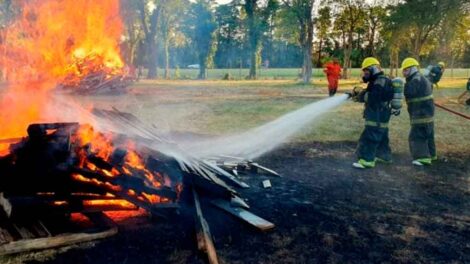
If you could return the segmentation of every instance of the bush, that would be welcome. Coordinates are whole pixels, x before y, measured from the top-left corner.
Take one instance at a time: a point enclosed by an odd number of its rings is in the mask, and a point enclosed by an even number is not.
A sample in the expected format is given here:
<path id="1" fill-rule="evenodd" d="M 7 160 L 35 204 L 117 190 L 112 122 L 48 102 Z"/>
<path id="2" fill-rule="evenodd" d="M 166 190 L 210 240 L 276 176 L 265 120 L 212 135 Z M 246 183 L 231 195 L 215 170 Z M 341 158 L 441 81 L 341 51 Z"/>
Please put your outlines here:
<path id="1" fill-rule="evenodd" d="M 174 79 L 179 80 L 177 79 L 181 79 L 181 75 L 179 66 L 178 65 L 175 69 L 174 75 Z"/>
<path id="2" fill-rule="evenodd" d="M 234 80 L 234 78 L 230 73 L 226 73 L 223 77 L 222 80 Z"/>

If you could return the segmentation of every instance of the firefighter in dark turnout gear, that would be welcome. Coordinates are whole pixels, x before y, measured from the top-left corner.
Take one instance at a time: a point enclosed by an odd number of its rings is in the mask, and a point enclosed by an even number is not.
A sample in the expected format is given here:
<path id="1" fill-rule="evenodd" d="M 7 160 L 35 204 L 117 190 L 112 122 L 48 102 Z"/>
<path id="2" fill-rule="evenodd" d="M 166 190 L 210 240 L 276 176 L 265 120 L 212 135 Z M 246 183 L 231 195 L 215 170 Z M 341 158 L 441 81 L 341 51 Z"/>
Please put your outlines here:
<path id="1" fill-rule="evenodd" d="M 408 58 L 403 61 L 402 66 L 403 74 L 406 79 L 404 94 L 408 106 L 408 110 L 410 117 L 411 128 L 409 136 L 409 145 L 411 154 L 413 158 L 413 164 L 417 166 L 431 165 L 432 161 L 437 159 L 434 135 L 434 115 L 435 109 L 432 86 L 431 82 L 419 72 L 419 62 L 412 58 Z"/>
<path id="2" fill-rule="evenodd" d="M 425 71 L 424 75 L 434 86 L 435 84 L 437 88 L 438 86 L 438 84 L 442 77 L 444 73 L 445 69 L 445 64 L 444 62 L 440 62 L 436 65 L 430 65 Z"/>
<path id="3" fill-rule="evenodd" d="M 467 83 L 466 92 L 468 94 L 470 94 L 470 77 Z M 467 99 L 465 103 L 466 103 L 466 105 L 470 106 L 470 98 L 468 99 Z"/>
<path id="4" fill-rule="evenodd" d="M 365 127 L 360 137 L 356 153 L 358 157 L 358 161 L 352 165 L 355 167 L 362 169 L 375 167 L 376 161 L 380 161 L 389 163 L 392 159 L 391 154 L 391 149 L 389 143 L 389 130 L 388 126 L 391 115 L 391 110 L 390 103 L 393 98 L 393 90 L 391 80 L 385 76 L 381 68 L 378 60 L 374 58 L 366 58 L 362 64 L 363 76 L 363 81 L 368 84 L 365 90 L 359 92 L 356 88 L 353 92 L 353 96 L 356 101 L 365 103 L 364 117 L 365 121 Z"/>

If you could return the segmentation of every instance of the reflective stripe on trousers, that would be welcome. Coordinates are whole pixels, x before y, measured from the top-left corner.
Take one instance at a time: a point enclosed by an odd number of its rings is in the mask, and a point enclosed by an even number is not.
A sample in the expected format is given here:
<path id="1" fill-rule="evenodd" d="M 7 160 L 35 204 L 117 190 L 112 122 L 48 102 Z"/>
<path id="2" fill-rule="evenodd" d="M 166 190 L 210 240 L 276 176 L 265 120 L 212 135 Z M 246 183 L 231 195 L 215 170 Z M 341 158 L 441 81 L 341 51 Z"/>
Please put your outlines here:
<path id="1" fill-rule="evenodd" d="M 434 117 L 429 117 L 427 118 L 411 118 L 410 123 L 411 121 L 411 125 L 416 125 L 432 123 L 434 122 Z"/>
<path id="2" fill-rule="evenodd" d="M 369 126 L 383 128 L 388 128 L 389 124 L 387 123 L 378 122 L 374 121 L 366 120 L 365 122 L 365 126 Z"/>

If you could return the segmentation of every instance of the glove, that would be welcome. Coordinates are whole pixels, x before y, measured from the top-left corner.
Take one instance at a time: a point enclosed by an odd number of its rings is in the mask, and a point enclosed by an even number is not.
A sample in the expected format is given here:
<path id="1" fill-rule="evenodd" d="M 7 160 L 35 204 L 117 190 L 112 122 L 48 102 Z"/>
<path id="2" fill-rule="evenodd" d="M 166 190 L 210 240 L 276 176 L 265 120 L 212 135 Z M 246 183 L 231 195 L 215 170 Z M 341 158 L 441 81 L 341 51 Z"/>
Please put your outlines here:
<path id="1" fill-rule="evenodd" d="M 401 114 L 401 110 L 392 110 L 391 113 L 395 116 L 399 116 Z"/>
<path id="2" fill-rule="evenodd" d="M 357 87 L 354 87 L 352 92 L 354 97 L 355 96 L 356 96 L 360 94 L 360 92 L 364 89 L 361 87 L 355 86 Z"/>
<path id="3" fill-rule="evenodd" d="M 353 101 L 357 102 L 358 100 L 358 95 L 364 90 L 360 87 L 354 87 L 352 91 L 350 93 L 350 97 L 351 97 Z"/>

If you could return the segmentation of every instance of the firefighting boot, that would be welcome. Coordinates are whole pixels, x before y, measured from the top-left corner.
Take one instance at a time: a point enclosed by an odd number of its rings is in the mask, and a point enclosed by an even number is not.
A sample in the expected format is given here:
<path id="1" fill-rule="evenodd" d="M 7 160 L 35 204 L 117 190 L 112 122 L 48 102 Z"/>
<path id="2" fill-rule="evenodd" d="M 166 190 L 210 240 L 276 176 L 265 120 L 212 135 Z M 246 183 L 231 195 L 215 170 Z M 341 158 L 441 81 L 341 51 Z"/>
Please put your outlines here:
<path id="1" fill-rule="evenodd" d="M 373 161 L 369 162 L 363 159 L 359 159 L 359 161 L 351 165 L 355 168 L 361 169 L 374 168 L 375 166 L 375 161 Z"/>
<path id="2" fill-rule="evenodd" d="M 413 165 L 418 166 L 424 166 L 431 165 L 432 163 L 432 159 L 430 158 L 423 158 L 415 160 L 412 163 Z"/>

